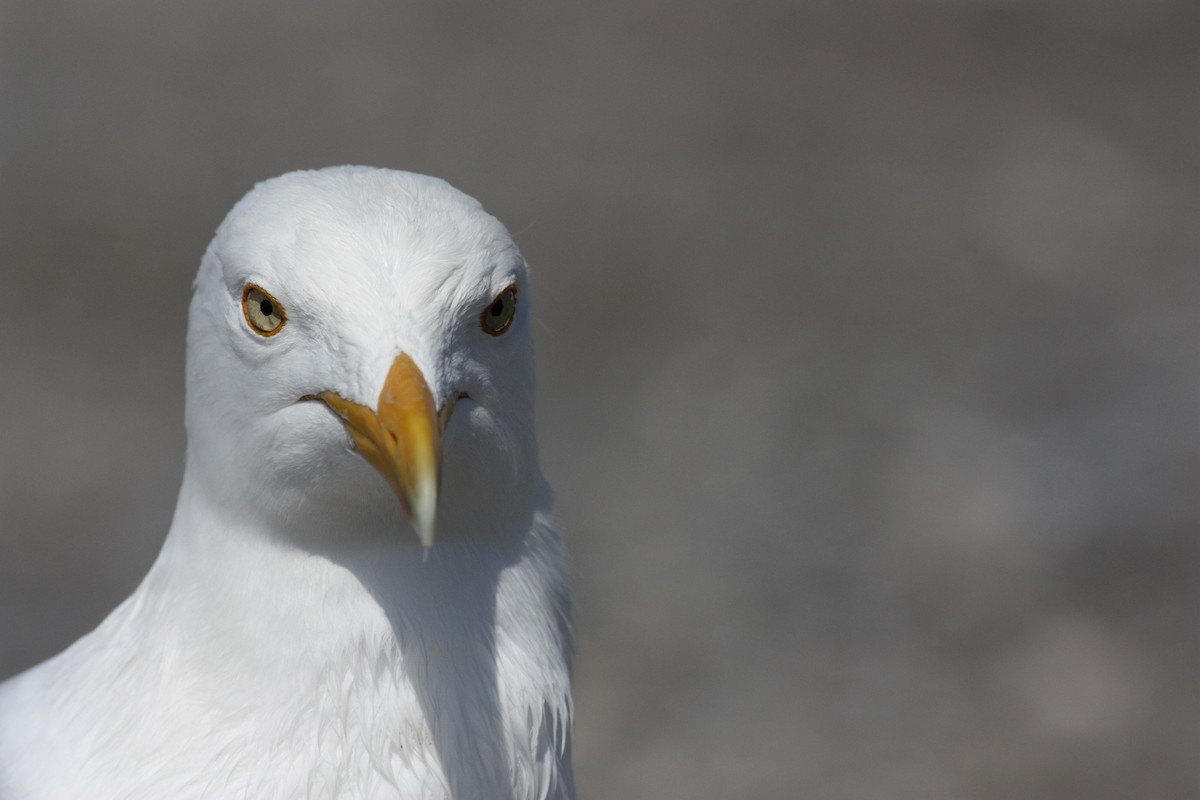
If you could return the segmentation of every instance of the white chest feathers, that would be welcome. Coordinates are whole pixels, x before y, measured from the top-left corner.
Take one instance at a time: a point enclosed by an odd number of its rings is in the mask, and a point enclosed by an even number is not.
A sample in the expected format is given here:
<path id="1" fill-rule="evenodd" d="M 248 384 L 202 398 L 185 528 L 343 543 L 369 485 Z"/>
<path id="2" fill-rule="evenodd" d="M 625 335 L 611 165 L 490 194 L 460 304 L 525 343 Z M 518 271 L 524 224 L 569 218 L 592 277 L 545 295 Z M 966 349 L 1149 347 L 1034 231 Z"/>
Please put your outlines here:
<path id="1" fill-rule="evenodd" d="M 422 586 L 430 602 L 415 609 L 420 624 L 363 596 L 361 606 L 258 624 L 200 627 L 184 602 L 155 596 L 156 572 L 95 631 L 60 656 L 0 687 L 0 798 L 392 798 L 572 798 L 571 761 L 570 634 L 566 608 L 551 581 L 530 574 L 552 562 L 539 558 L 502 570 L 482 606 L 477 582 L 469 582 L 454 596 Z M 217 619 L 224 613 L 209 600 L 203 617 Z M 230 597 L 231 605 L 245 608 L 252 598 Z M 444 618 L 433 609 L 444 604 Z"/>

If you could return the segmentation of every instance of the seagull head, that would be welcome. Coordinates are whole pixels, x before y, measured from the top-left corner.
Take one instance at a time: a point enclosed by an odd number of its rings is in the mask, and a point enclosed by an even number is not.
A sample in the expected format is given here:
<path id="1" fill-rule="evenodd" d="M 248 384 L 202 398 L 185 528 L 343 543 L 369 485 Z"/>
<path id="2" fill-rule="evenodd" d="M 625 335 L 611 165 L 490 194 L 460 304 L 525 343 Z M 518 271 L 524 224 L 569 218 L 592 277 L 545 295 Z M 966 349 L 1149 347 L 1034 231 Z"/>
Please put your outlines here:
<path id="1" fill-rule="evenodd" d="M 367 519 L 386 529 L 409 526 L 424 546 L 460 530 L 484 531 L 509 524 L 532 506 L 538 475 L 533 419 L 533 369 L 528 267 L 506 229 L 474 200 L 437 178 L 358 166 L 291 173 L 258 185 L 236 205 L 220 226 L 200 265 L 189 316 L 187 386 L 188 469 L 230 512 L 285 526 L 357 529 Z"/>

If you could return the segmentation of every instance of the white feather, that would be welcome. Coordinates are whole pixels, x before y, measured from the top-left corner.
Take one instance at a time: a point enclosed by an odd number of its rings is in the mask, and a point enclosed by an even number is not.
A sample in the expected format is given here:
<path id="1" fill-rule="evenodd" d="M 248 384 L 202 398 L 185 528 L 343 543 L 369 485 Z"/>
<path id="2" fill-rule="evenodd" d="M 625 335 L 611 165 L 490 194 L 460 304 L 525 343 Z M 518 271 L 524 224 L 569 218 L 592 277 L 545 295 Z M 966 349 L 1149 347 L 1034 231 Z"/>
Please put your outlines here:
<path id="1" fill-rule="evenodd" d="M 188 338 L 187 461 L 175 516 L 158 560 L 139 588 L 96 629 L 56 657 L 0 685 L 0 798 L 297 798 L 567 798 L 574 795 L 570 760 L 572 632 L 565 551 L 555 529 L 549 490 L 540 476 L 533 425 L 533 371 L 527 267 L 505 229 L 473 200 L 436 179 L 401 172 L 345 167 L 283 176 L 258 186 L 228 215 L 202 262 L 191 307 Z M 446 431 L 436 544 L 425 552 L 384 480 L 349 449 L 345 431 L 325 408 L 298 398 L 327 389 L 372 407 L 390 363 L 400 351 L 409 354 L 425 374 L 438 404 L 465 390 Z M 283 303 L 289 321 L 279 335 L 264 339 L 249 330 L 240 313 L 241 290 L 252 281 Z M 511 282 L 519 286 L 518 319 L 503 337 L 478 330 L 479 311 Z"/>

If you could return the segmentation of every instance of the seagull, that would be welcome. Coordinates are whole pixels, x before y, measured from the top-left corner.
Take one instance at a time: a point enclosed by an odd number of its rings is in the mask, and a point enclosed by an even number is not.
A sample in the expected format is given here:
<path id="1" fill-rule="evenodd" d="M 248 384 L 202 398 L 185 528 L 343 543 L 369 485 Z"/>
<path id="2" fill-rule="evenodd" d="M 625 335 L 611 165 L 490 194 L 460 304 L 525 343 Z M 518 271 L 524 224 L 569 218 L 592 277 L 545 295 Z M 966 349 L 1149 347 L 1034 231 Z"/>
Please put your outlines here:
<path id="1" fill-rule="evenodd" d="M 573 798 L 571 755 L 573 635 L 568 565 L 536 449 L 529 267 L 504 227 L 475 200 L 437 178 L 365 166 L 293 172 L 258 184 L 225 217 L 201 261 L 189 310 L 186 376 L 186 462 L 177 504 L 161 553 L 138 588 L 95 629 L 60 654 L 0 685 L 0 798 Z"/>

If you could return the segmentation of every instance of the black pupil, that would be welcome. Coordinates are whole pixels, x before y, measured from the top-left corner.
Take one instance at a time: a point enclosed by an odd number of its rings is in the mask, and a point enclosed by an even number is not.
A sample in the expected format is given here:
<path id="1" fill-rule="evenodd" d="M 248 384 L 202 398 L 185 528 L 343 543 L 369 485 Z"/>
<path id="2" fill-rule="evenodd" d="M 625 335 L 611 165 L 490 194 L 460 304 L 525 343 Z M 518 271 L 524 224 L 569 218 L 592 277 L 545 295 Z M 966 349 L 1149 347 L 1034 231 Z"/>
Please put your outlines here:
<path id="1" fill-rule="evenodd" d="M 265 299 L 260 302 L 260 310 L 263 316 L 269 317 L 274 313 L 273 305 L 269 299 Z"/>
<path id="2" fill-rule="evenodd" d="M 490 308 L 490 314 L 494 317 L 500 317 L 504 309 L 504 303 L 502 298 L 497 298 Z"/>

